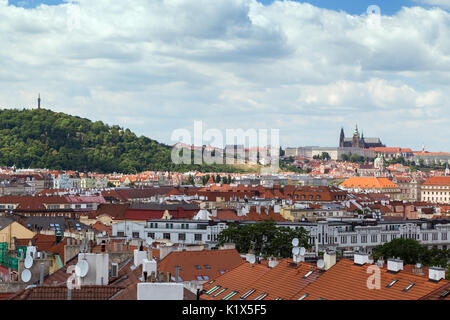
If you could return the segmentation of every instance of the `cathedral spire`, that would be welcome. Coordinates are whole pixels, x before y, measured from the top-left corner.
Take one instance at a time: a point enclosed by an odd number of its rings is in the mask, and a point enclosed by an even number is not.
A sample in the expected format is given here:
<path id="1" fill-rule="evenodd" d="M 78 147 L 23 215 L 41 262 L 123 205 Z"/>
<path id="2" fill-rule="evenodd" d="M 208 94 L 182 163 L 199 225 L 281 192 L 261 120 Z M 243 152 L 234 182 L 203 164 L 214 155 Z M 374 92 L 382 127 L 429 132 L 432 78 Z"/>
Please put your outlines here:
<path id="1" fill-rule="evenodd" d="M 39 92 L 38 99 L 38 109 L 40 109 L 41 97 L 40 99 L 40 94 Z"/>

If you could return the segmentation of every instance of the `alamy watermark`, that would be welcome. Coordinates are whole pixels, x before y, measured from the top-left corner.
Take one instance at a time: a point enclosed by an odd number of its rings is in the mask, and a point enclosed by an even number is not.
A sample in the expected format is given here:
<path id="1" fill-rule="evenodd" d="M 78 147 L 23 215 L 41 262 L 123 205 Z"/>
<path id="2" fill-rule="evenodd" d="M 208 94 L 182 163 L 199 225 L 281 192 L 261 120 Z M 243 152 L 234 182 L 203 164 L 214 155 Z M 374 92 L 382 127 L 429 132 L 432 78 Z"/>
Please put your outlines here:
<path id="1" fill-rule="evenodd" d="M 203 121 L 194 121 L 194 131 L 193 133 L 186 129 L 177 129 L 172 132 L 171 139 L 178 143 L 172 148 L 171 159 L 174 164 L 226 164 L 230 165 L 235 164 L 259 164 L 268 167 L 270 171 L 279 169 L 280 144 L 279 137 L 279 129 L 225 129 L 225 136 L 221 130 L 215 128 L 204 130 L 204 126 Z M 209 147 L 220 145 L 225 146 L 224 148 L 214 147 Z"/>

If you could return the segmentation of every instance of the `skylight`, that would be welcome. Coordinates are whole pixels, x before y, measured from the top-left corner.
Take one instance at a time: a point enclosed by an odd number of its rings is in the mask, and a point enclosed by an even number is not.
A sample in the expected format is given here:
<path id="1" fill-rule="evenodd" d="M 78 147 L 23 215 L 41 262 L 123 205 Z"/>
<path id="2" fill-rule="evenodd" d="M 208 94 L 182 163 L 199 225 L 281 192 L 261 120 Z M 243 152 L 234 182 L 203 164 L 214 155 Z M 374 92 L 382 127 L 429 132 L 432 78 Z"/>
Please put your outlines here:
<path id="1" fill-rule="evenodd" d="M 391 287 L 397 282 L 398 282 L 398 279 L 396 279 L 394 280 L 386 286 L 386 288 L 390 288 Z"/>
<path id="2" fill-rule="evenodd" d="M 402 291 L 406 292 L 410 290 L 415 284 L 416 283 L 411 283 Z"/>
<path id="3" fill-rule="evenodd" d="M 213 297 L 217 297 L 218 296 L 222 293 L 228 289 L 226 288 L 224 288 L 222 289 L 213 295 Z"/>
<path id="4" fill-rule="evenodd" d="M 216 286 L 212 288 L 208 291 L 207 290 L 206 295 L 210 295 L 211 294 L 220 288 L 222 287 L 220 285 L 216 285 Z"/>
<path id="5" fill-rule="evenodd" d="M 255 289 L 252 289 L 248 291 L 241 296 L 240 299 L 243 300 L 250 296 L 254 291 L 255 293 Z"/>
<path id="6" fill-rule="evenodd" d="M 205 275 L 203 277 L 204 280 L 209 280 L 209 277 Z"/>
<path id="7" fill-rule="evenodd" d="M 312 270 L 308 272 L 304 275 L 303 279 L 304 278 L 306 278 L 310 276 L 313 272 L 313 270 Z"/>
<path id="8" fill-rule="evenodd" d="M 199 265 L 195 265 L 195 267 L 197 270 L 201 270 L 201 267 Z"/>
<path id="9" fill-rule="evenodd" d="M 225 296 L 222 300 L 228 300 L 233 297 L 237 294 L 238 294 L 238 291 L 234 291 Z"/>
<path id="10" fill-rule="evenodd" d="M 211 269 L 209 265 L 205 265 L 203 266 L 207 269 Z"/>
<path id="11" fill-rule="evenodd" d="M 260 295 L 253 300 L 262 300 L 269 294 L 266 293 L 264 293 Z"/>
<path id="12" fill-rule="evenodd" d="M 450 292 L 449 290 L 445 290 L 440 296 L 440 298 L 446 298 Z"/>
<path id="13" fill-rule="evenodd" d="M 298 300 L 304 300 L 307 296 L 308 298 L 308 294 L 306 293 L 300 297 L 299 298 Z"/>
<path id="14" fill-rule="evenodd" d="M 197 276 L 197 280 L 202 281 L 203 280 L 202 276 Z"/>

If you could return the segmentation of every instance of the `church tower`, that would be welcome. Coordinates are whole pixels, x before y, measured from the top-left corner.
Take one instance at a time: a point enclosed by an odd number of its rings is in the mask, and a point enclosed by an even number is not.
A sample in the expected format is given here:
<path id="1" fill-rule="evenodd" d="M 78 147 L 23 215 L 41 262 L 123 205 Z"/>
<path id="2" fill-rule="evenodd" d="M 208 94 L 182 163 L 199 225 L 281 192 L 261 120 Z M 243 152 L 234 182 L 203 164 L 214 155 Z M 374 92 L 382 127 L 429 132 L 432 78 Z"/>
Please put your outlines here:
<path id="1" fill-rule="evenodd" d="M 38 99 L 38 109 L 40 109 L 41 97 L 40 99 L 40 94 L 39 92 Z"/>
<path id="2" fill-rule="evenodd" d="M 353 135 L 352 142 L 352 147 L 355 148 L 359 148 L 360 146 L 360 137 L 357 125 L 356 126 L 355 131 Z"/>
<path id="3" fill-rule="evenodd" d="M 345 139 L 344 130 L 342 126 L 341 128 L 340 137 L 339 146 L 340 148 L 345 147 L 344 141 Z"/>

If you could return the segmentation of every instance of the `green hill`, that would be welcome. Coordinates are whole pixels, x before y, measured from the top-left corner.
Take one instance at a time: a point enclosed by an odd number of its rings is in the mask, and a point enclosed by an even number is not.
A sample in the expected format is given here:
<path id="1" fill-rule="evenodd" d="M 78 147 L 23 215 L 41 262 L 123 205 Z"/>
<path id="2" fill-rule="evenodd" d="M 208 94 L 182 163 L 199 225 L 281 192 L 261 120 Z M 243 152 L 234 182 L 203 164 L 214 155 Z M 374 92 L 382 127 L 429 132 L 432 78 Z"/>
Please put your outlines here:
<path id="1" fill-rule="evenodd" d="M 116 125 L 110 126 L 100 121 L 93 122 L 79 117 L 44 109 L 21 110 L 13 109 L 2 109 L 0 113 L 0 166 L 15 166 L 21 168 L 47 168 L 57 170 L 65 170 L 92 171 L 106 173 L 116 172 L 133 173 L 150 170 L 173 171 L 185 172 L 191 170 L 206 172 L 220 171 L 225 172 L 239 172 L 243 170 L 225 165 L 176 165 L 170 160 L 171 151 L 170 147 L 143 136 L 138 137 L 128 129 L 122 128 Z"/>

